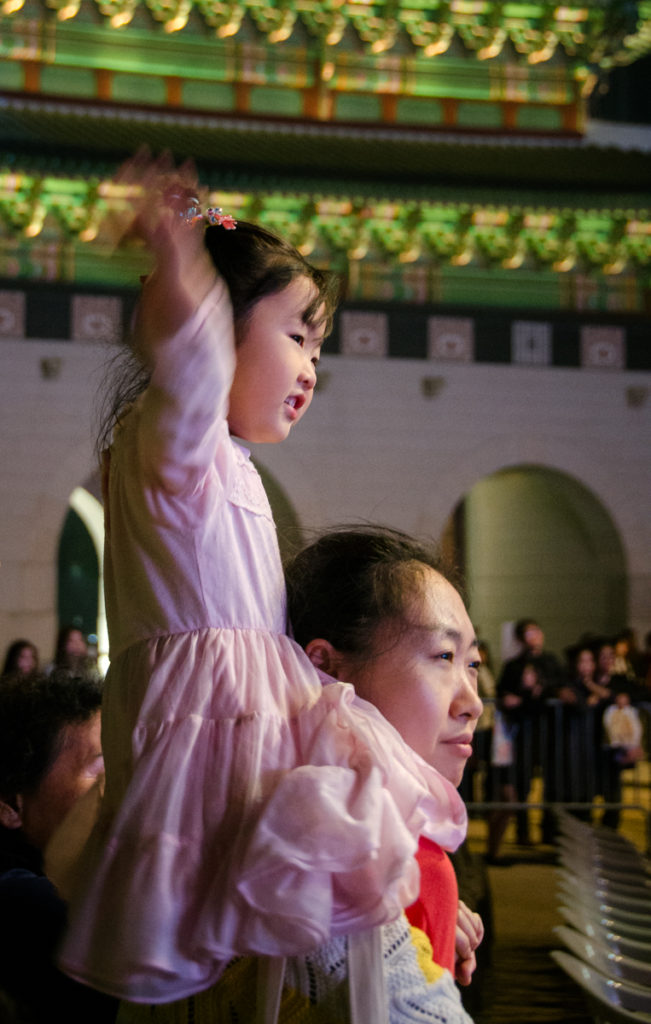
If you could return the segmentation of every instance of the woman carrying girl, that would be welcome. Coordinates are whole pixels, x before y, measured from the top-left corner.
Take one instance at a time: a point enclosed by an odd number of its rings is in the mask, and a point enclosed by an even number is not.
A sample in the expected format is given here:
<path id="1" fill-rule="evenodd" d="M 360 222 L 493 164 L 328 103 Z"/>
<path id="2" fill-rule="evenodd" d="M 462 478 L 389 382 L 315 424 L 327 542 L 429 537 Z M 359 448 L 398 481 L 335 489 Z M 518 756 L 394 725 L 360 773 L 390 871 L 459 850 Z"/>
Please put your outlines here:
<path id="1" fill-rule="evenodd" d="M 289 612 L 297 638 L 328 685 L 332 675 L 351 681 L 360 694 L 379 709 L 423 759 L 457 786 L 471 751 L 472 735 L 482 707 L 477 695 L 478 648 L 474 632 L 458 590 L 441 574 L 441 562 L 433 550 L 394 530 L 364 527 L 329 531 L 294 557 L 286 567 Z M 380 971 L 367 970 L 365 982 L 382 990 L 390 1024 L 437 1021 L 441 1024 L 470 1024 L 452 977 L 468 985 L 475 965 L 475 950 L 483 935 L 481 920 L 459 901 L 455 872 L 443 848 L 425 837 L 418 848 L 422 885 L 417 899 L 399 919 L 377 930 L 381 940 Z M 378 1018 L 357 1014 L 349 985 L 349 940 L 341 935 L 302 956 L 288 958 L 279 1024 L 377 1024 Z M 120 1024 L 205 1024 L 228 1019 L 238 1024 L 253 1020 L 255 1011 L 255 961 L 240 957 L 229 965 L 216 987 L 168 1008 L 122 1007 Z"/>
<path id="2" fill-rule="evenodd" d="M 459 591 L 444 574 L 441 560 L 435 551 L 401 533 L 384 528 L 359 527 L 328 532 L 297 555 L 286 567 L 289 614 L 295 637 L 318 669 L 353 684 L 358 695 L 376 706 L 413 749 L 456 787 L 460 784 L 465 765 L 472 752 L 473 734 L 483 707 L 476 688 L 480 658 L 476 636 Z M 469 932 L 477 939 L 482 923 L 463 906 L 459 909 L 457 882 L 451 862 L 439 844 L 421 836 L 418 857 L 422 880 L 418 899 L 406 911 L 410 922 L 428 935 L 436 962 L 468 985 L 474 964 L 474 954 L 460 957 L 456 941 L 465 950 L 464 934 Z"/>
<path id="3" fill-rule="evenodd" d="M 112 441 L 104 459 L 106 535 L 105 573 L 111 656 L 103 714 L 106 791 L 102 812 L 88 845 L 60 963 L 70 975 L 114 996 L 138 1002 L 167 1003 L 213 985 L 234 953 L 287 954 L 314 948 L 331 936 L 360 931 L 395 919 L 419 891 L 415 852 L 421 832 L 454 850 L 465 834 L 466 813 L 454 787 L 413 752 L 390 725 L 343 684 L 324 685 L 303 651 L 287 635 L 284 585 L 273 521 L 260 479 L 239 439 L 252 442 L 280 443 L 306 412 L 312 399 L 320 350 L 332 318 L 336 298 L 333 279 L 310 266 L 296 250 L 261 228 L 200 210 L 193 180 L 137 158 L 121 180 L 138 196 L 132 229 L 152 250 L 156 266 L 144 284 L 132 338 L 138 374 L 114 404 Z"/>

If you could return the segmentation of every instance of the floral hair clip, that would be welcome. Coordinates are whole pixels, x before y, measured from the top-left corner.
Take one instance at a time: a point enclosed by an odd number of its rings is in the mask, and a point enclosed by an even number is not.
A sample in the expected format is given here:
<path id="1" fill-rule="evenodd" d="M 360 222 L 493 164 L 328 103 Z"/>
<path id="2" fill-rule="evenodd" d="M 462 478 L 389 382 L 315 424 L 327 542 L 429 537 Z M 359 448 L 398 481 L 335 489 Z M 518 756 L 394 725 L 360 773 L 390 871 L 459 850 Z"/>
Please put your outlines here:
<path id="1" fill-rule="evenodd" d="M 164 191 L 164 202 L 189 226 L 193 226 L 198 220 L 204 220 L 207 224 L 221 226 L 228 230 L 236 229 L 237 222 L 232 215 L 224 214 L 220 207 L 213 208 L 211 207 L 202 213 L 198 197 L 191 190 L 182 188 L 174 184 Z"/>
<path id="2" fill-rule="evenodd" d="M 221 226 L 226 230 L 236 230 L 237 222 L 232 215 L 224 214 L 220 207 L 215 208 L 209 207 L 204 214 L 199 214 L 207 221 L 209 225 L 216 225 Z"/>

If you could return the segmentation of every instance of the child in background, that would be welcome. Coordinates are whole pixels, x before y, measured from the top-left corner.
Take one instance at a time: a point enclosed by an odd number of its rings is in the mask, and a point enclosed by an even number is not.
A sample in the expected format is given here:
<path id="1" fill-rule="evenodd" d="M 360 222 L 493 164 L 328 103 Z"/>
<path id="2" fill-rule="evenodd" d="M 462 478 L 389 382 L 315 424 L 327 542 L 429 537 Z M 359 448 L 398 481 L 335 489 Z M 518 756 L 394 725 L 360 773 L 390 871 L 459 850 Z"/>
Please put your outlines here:
<path id="1" fill-rule="evenodd" d="M 617 763 L 623 767 L 630 766 L 644 757 L 644 751 L 642 747 L 642 740 L 643 728 L 638 709 L 632 706 L 629 694 L 623 691 L 616 695 L 614 701 L 604 712 L 603 723 L 610 747 Z"/>
<path id="2" fill-rule="evenodd" d="M 607 742 L 603 749 L 603 771 L 602 784 L 604 801 L 606 806 L 601 819 L 601 825 L 617 830 L 620 819 L 620 809 L 617 805 L 622 803 L 622 771 L 631 767 L 645 756 L 643 745 L 643 727 L 638 709 L 632 705 L 630 695 L 625 691 L 620 691 L 615 695 L 614 700 L 604 711 L 602 723 Z"/>
<path id="3" fill-rule="evenodd" d="M 268 501 L 248 452 L 232 436 L 251 442 L 280 443 L 305 413 L 312 399 L 320 350 L 334 313 L 335 287 L 331 277 L 311 267 L 296 250 L 262 228 L 201 209 L 190 172 L 172 174 L 162 165 L 137 156 L 121 177 L 135 197 L 132 230 L 153 252 L 156 267 L 144 284 L 134 328 L 133 350 L 140 363 L 113 402 L 113 439 L 104 461 L 106 542 L 105 581 L 111 655 L 103 714 L 106 790 L 102 812 L 88 845 L 60 963 L 75 978 L 122 999 L 154 1004 L 180 999 L 214 984 L 234 954 L 255 953 L 272 957 L 316 947 L 331 935 L 360 931 L 396 919 L 418 892 L 417 838 L 422 831 L 455 848 L 465 834 L 466 812 L 453 786 L 418 758 L 377 712 L 355 698 L 352 688 L 332 681 L 325 687 L 304 653 L 286 634 L 286 599 L 277 541 Z"/>

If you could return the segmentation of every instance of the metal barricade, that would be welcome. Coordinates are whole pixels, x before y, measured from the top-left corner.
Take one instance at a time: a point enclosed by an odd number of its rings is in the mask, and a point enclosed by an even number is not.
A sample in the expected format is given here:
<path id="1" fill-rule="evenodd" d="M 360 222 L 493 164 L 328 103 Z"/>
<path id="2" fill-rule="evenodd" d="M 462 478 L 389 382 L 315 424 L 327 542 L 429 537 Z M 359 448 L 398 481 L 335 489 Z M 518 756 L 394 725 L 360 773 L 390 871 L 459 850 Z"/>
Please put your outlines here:
<path id="1" fill-rule="evenodd" d="M 524 815 L 535 810 L 542 816 L 543 839 L 550 841 L 553 808 L 564 807 L 589 820 L 598 815 L 602 824 L 617 828 L 622 810 L 643 814 L 647 850 L 651 851 L 651 764 L 649 760 L 651 729 L 651 702 L 635 702 L 643 727 L 644 758 L 629 766 L 621 763 L 617 750 L 608 744 L 602 721 L 604 708 L 600 706 L 581 707 L 553 699 L 541 703 L 536 712 L 511 725 L 511 764 L 494 765 L 490 735 L 479 736 L 474 755 L 466 769 L 460 790 L 472 817 L 488 817 L 491 811 L 508 810 L 520 813 L 520 824 Z M 511 798 L 503 800 L 510 786 Z"/>

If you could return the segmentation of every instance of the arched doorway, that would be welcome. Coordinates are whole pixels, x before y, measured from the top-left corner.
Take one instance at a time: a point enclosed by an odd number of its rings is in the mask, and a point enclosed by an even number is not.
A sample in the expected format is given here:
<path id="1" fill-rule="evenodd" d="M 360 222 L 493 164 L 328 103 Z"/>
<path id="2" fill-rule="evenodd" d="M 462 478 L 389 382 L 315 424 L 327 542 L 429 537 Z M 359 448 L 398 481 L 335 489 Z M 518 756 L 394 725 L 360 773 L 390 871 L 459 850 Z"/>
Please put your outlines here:
<path id="1" fill-rule="evenodd" d="M 98 608 L 98 561 L 95 547 L 82 519 L 73 507 L 69 506 L 60 535 L 58 555 L 58 582 L 57 605 L 59 627 L 71 626 L 82 631 L 86 637 L 95 634 Z"/>
<path id="2" fill-rule="evenodd" d="M 59 627 L 71 625 L 82 630 L 91 648 L 96 646 L 99 669 L 104 673 L 108 665 L 108 643 L 103 586 L 103 548 L 104 516 L 99 494 L 99 481 L 95 475 L 82 487 L 76 487 L 70 495 L 69 506 L 60 535 L 58 557 L 57 611 Z"/>
<path id="3" fill-rule="evenodd" d="M 627 575 L 625 557 L 618 531 L 608 511 L 594 494 L 574 478 L 562 472 L 542 466 L 523 465 L 501 469 L 479 481 L 457 507 L 445 531 L 445 543 L 465 572 L 472 618 L 497 662 L 510 653 L 511 624 L 520 617 L 531 616 L 539 620 L 545 631 L 548 647 L 562 655 L 564 649 L 586 634 L 613 634 L 627 625 Z"/>

